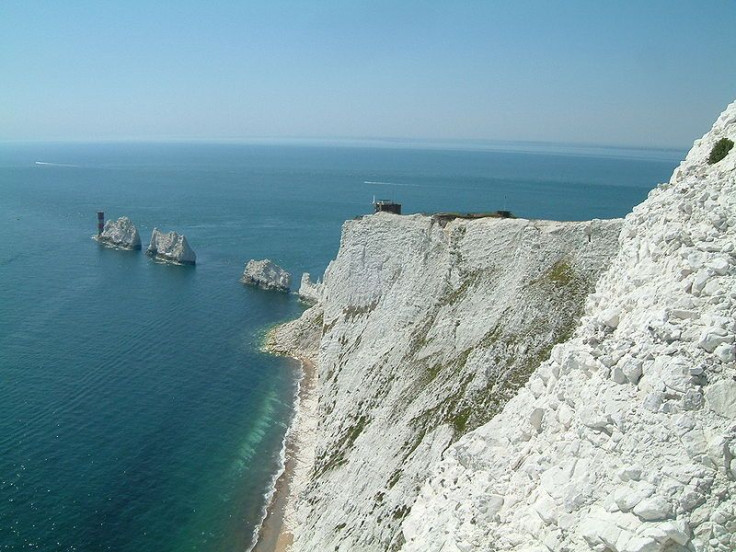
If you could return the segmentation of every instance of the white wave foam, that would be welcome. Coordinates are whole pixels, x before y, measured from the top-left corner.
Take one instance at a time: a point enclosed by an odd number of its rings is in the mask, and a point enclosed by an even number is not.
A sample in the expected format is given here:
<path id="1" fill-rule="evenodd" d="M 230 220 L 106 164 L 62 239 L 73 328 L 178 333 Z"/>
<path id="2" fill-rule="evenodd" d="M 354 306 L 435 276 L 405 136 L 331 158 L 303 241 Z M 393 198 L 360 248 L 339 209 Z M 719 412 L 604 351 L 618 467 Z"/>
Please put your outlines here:
<path id="1" fill-rule="evenodd" d="M 57 163 L 47 162 L 37 161 L 36 160 L 35 165 L 49 166 L 66 167 L 78 167 L 78 165 L 68 164 Z"/>
<path id="2" fill-rule="evenodd" d="M 294 409 L 290 418 L 287 429 L 282 441 L 281 449 L 279 455 L 279 465 L 278 469 L 274 474 L 269 485 L 268 489 L 264 494 L 265 502 L 261 512 L 261 520 L 254 529 L 251 540 L 252 545 L 245 552 L 252 552 L 258 543 L 260 532 L 263 527 L 268 515 L 269 510 L 276 494 L 278 481 L 286 471 L 287 447 L 293 436 L 300 411 L 300 392 L 305 373 L 303 363 L 300 359 L 300 373 L 295 390 L 294 405 Z"/>

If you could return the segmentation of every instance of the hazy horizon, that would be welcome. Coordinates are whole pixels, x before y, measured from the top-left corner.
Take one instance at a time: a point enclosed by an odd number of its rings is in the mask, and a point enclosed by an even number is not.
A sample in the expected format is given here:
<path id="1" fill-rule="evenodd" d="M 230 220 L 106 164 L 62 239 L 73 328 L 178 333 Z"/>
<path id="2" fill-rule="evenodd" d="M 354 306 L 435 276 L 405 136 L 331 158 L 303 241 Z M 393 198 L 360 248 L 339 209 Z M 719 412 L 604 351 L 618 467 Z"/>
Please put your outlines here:
<path id="1" fill-rule="evenodd" d="M 335 149 L 372 149 L 430 151 L 457 151 L 485 153 L 513 153 L 547 155 L 606 157 L 635 159 L 639 158 L 656 159 L 681 160 L 689 150 L 689 148 L 604 144 L 589 144 L 558 142 L 488 140 L 488 141 L 415 139 L 387 138 L 350 139 L 332 138 L 277 138 L 262 137 L 238 139 L 122 139 L 118 138 L 107 140 L 0 140 L 0 146 L 18 147 L 111 146 L 123 147 L 141 145 L 163 146 L 190 145 L 214 146 L 330 148 Z M 63 164 L 56 160 L 53 164 Z M 36 161 L 45 164 L 42 159 Z"/>
<path id="2" fill-rule="evenodd" d="M 4 86 L 0 87 L 0 141 L 88 142 L 105 141 L 283 141 L 479 143 L 497 142 L 559 144 L 684 150 L 709 129 L 716 117 L 736 95 L 736 36 L 729 27 L 736 18 L 736 4 L 724 1 L 704 6 L 695 2 L 593 3 L 576 0 L 553 5 L 539 0 L 506 4 L 471 1 L 463 3 L 320 1 L 307 4 L 283 0 L 267 3 L 218 0 L 205 5 L 197 2 L 101 4 L 89 1 L 56 4 L 10 1 L 0 5 L 0 66 Z"/>

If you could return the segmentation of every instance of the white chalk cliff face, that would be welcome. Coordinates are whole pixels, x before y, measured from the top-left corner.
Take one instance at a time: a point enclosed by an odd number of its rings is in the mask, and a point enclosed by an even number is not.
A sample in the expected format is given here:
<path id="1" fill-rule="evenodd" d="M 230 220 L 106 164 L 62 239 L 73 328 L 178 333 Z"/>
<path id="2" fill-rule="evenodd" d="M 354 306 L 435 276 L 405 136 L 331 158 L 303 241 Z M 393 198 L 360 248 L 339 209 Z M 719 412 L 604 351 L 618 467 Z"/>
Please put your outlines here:
<path id="1" fill-rule="evenodd" d="M 616 252 L 621 221 L 557 222 L 503 219 L 445 220 L 421 215 L 403 216 L 381 213 L 345 223 L 338 257 L 329 266 L 318 295 L 319 302 L 299 321 L 276 333 L 275 349 L 306 357 L 317 345 L 309 345 L 310 332 L 300 324 L 323 326 L 318 356 L 319 421 L 313 473 L 296 507 L 295 550 L 396 550 L 402 545 L 401 522 L 444 450 L 464 433 L 489 421 L 526 381 L 533 370 L 548 356 L 553 344 L 568 339 L 582 313 L 584 300 Z"/>
<path id="2" fill-rule="evenodd" d="M 176 264 L 194 265 L 196 262 L 196 255 L 189 245 L 184 235 L 180 235 L 175 232 L 162 233 L 158 228 L 154 228 L 152 232 L 151 240 L 146 252 L 148 254 L 164 261 Z"/>
<path id="3" fill-rule="evenodd" d="M 733 360 L 736 320 L 736 151 L 712 166 L 706 161 L 715 142 L 724 136 L 736 141 L 736 103 L 730 105 L 703 139 L 698 141 L 667 184 L 660 186 L 626 218 L 620 237 L 620 252 L 587 301 L 586 314 L 572 339 L 554 348 L 550 360 L 542 363 L 519 393 L 490 422 L 474 430 L 450 447 L 425 484 L 403 525 L 406 551 L 521 550 L 529 551 L 594 550 L 599 552 L 700 551 L 736 551 L 736 367 Z"/>
<path id="4" fill-rule="evenodd" d="M 106 221 L 102 233 L 95 238 L 103 244 L 110 245 L 124 249 L 141 250 L 141 240 L 137 229 L 130 219 L 126 217 L 121 217 L 115 221 L 111 220 Z"/>
<path id="5" fill-rule="evenodd" d="M 240 281 L 245 284 L 251 285 L 265 289 L 281 291 L 288 291 L 291 284 L 291 275 L 285 270 L 268 259 L 260 260 L 255 260 L 251 259 L 246 265 Z"/>

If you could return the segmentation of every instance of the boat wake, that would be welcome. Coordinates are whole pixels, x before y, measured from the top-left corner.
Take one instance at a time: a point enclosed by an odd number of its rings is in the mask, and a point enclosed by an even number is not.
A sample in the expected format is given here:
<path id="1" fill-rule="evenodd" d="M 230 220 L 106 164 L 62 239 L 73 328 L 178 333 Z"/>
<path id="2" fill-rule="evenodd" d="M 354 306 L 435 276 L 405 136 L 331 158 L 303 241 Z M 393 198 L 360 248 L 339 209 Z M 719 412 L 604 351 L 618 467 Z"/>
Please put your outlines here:
<path id="1" fill-rule="evenodd" d="M 35 165 L 47 166 L 64 167 L 78 167 L 78 165 L 68 164 L 57 163 L 47 162 L 37 161 L 36 160 Z"/>

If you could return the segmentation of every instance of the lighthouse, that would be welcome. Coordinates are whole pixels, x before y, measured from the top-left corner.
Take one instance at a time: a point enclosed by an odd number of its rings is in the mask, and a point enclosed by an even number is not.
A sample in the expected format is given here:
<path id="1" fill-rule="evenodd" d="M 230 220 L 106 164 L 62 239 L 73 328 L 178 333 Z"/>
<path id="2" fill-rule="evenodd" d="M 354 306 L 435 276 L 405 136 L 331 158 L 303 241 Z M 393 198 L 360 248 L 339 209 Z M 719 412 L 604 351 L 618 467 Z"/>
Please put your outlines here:
<path id="1" fill-rule="evenodd" d="M 104 212 L 100 211 L 101 212 L 97 212 L 97 218 L 98 222 L 97 226 L 98 230 L 98 235 L 99 237 L 102 233 L 104 228 Z"/>

